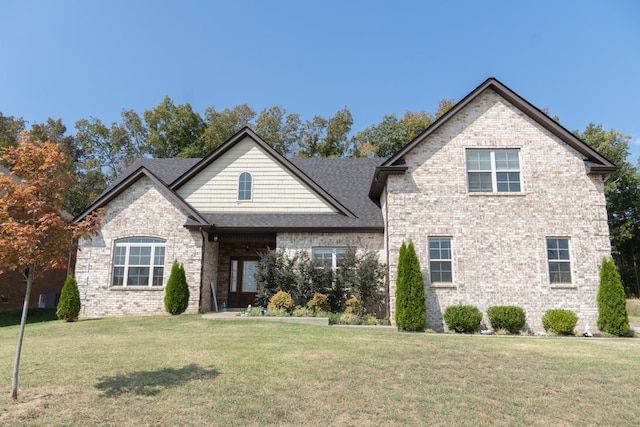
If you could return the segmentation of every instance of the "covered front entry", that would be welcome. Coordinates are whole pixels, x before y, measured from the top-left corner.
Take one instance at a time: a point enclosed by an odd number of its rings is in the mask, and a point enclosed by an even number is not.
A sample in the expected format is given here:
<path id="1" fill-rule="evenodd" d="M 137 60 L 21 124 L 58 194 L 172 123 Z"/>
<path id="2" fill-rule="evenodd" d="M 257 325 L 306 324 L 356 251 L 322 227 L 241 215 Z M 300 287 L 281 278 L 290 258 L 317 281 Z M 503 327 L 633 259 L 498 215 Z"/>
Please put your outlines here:
<path id="1" fill-rule="evenodd" d="M 230 280 L 228 292 L 229 307 L 246 307 L 254 304 L 257 290 L 256 280 L 254 276 L 259 257 L 231 257 L 229 277 L 230 275 Z"/>
<path id="2" fill-rule="evenodd" d="M 257 286 L 254 275 L 255 269 L 262 254 L 276 247 L 276 233 L 224 233 L 220 231 L 216 234 L 210 232 L 209 239 L 208 254 L 212 255 L 209 259 L 210 264 L 215 270 L 205 267 L 205 283 L 214 282 L 218 306 L 221 307 L 223 303 L 229 308 L 239 308 L 246 309 L 248 305 L 255 305 Z"/>

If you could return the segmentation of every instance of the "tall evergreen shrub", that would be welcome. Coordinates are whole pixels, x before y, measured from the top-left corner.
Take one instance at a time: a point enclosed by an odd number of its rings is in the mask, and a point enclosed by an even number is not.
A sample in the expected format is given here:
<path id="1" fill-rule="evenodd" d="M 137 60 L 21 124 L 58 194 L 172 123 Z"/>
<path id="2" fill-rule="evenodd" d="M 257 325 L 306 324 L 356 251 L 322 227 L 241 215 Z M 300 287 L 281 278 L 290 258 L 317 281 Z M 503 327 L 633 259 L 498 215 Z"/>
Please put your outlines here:
<path id="1" fill-rule="evenodd" d="M 426 304 L 425 302 L 424 285 L 419 262 L 412 240 L 407 247 L 403 241 L 400 251 L 398 266 L 398 275 L 396 283 L 396 322 L 398 329 L 410 331 L 423 331 L 425 327 Z"/>
<path id="2" fill-rule="evenodd" d="M 173 315 L 181 314 L 188 308 L 189 292 L 184 266 L 176 261 L 174 261 L 165 291 L 164 303 L 166 311 Z"/>
<path id="3" fill-rule="evenodd" d="M 600 282 L 597 295 L 598 313 L 597 326 L 603 332 L 618 336 L 628 336 L 630 329 L 628 315 L 626 308 L 626 297 L 619 273 L 612 258 L 604 258 L 602 264 L 600 275 Z"/>
<path id="4" fill-rule="evenodd" d="M 61 293 L 60 299 L 57 306 L 56 314 L 59 319 L 63 319 L 69 322 L 76 321 L 81 309 L 80 295 L 75 278 L 73 276 L 69 275 L 65 281 Z"/>

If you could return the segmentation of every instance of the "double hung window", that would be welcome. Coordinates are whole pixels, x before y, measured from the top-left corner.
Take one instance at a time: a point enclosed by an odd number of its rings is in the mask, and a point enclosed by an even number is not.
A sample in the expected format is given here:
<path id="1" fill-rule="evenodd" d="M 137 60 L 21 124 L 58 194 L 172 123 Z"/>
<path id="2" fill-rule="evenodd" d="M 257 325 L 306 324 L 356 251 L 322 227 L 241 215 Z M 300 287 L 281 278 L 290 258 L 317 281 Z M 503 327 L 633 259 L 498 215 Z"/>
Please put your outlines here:
<path id="1" fill-rule="evenodd" d="M 112 282 L 112 286 L 116 287 L 139 286 L 151 286 L 158 287 L 163 286 L 165 250 L 165 240 L 161 239 L 144 237 L 133 237 L 116 241 L 114 251 Z"/>
<path id="2" fill-rule="evenodd" d="M 550 284 L 568 284 L 572 282 L 571 273 L 569 239 L 567 238 L 547 238 L 546 241 L 548 265 L 549 275 Z"/>
<path id="3" fill-rule="evenodd" d="M 519 163 L 519 150 L 515 149 L 502 149 L 498 150 L 476 149 L 466 149 L 466 157 L 469 192 L 521 192 L 520 164 Z"/>
<path id="4" fill-rule="evenodd" d="M 452 260 L 451 237 L 431 237 L 429 240 L 429 256 L 430 278 L 431 283 L 452 283 L 453 279 L 452 274 Z"/>
<path id="5" fill-rule="evenodd" d="M 342 259 L 347 250 L 346 248 L 315 247 L 317 248 L 313 248 L 313 260 L 315 265 L 320 268 L 327 268 L 331 269 L 335 271 L 340 265 Z"/>

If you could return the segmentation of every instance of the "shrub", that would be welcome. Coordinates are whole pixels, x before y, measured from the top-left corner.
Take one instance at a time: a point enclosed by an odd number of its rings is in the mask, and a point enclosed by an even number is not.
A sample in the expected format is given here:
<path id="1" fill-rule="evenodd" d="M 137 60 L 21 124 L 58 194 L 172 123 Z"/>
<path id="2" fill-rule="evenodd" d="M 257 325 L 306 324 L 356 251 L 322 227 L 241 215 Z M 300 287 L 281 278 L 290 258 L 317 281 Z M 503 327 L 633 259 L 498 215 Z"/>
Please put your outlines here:
<path id="1" fill-rule="evenodd" d="M 360 316 L 354 313 L 348 313 L 344 312 L 346 313 L 342 313 L 339 320 L 339 324 L 350 325 L 357 325 L 361 324 L 362 320 Z"/>
<path id="2" fill-rule="evenodd" d="M 572 335 L 578 319 L 577 315 L 573 311 L 562 309 L 551 309 L 546 311 L 542 319 L 543 326 L 546 331 L 564 335 Z"/>
<path id="3" fill-rule="evenodd" d="M 396 322 L 398 329 L 412 331 L 423 331 L 426 325 L 426 307 L 424 291 L 424 284 L 419 263 L 412 240 L 408 246 L 403 241 L 400 252 L 398 263 L 398 271 L 396 283 Z"/>
<path id="4" fill-rule="evenodd" d="M 64 284 L 61 293 L 60 299 L 57 306 L 56 314 L 59 319 L 63 319 L 68 322 L 76 321 L 81 309 L 80 295 L 75 278 L 69 274 Z"/>
<path id="5" fill-rule="evenodd" d="M 267 307 L 268 311 L 272 311 L 283 310 L 287 312 L 291 312 L 295 306 L 294 302 L 290 294 L 283 291 L 278 291 L 271 299 Z"/>
<path id="6" fill-rule="evenodd" d="M 332 325 L 338 324 L 340 319 L 341 313 L 331 312 L 328 317 L 329 317 L 329 324 Z"/>
<path id="7" fill-rule="evenodd" d="M 300 306 L 296 306 L 293 311 L 292 314 L 293 317 L 310 317 L 314 312 L 309 309 L 310 308 Z"/>
<path id="8" fill-rule="evenodd" d="M 173 315 L 181 314 L 187 309 L 189 298 L 189 290 L 183 265 L 178 263 L 177 260 L 174 261 L 165 291 L 164 304 L 166 311 Z"/>
<path id="9" fill-rule="evenodd" d="M 289 267 L 290 261 L 283 250 L 279 249 L 266 252 L 260 255 L 260 259 L 256 266 L 255 276 L 257 285 L 257 289 L 256 300 L 260 306 L 266 306 L 271 298 L 280 290 L 288 291 L 294 288 L 295 284 L 295 277 Z"/>
<path id="10" fill-rule="evenodd" d="M 630 329 L 628 315 L 626 308 L 626 296 L 621 281 L 620 276 L 617 270 L 613 258 L 603 259 L 600 275 L 600 282 L 597 295 L 598 313 L 597 325 L 600 330 L 609 334 L 617 336 L 628 336 Z"/>
<path id="11" fill-rule="evenodd" d="M 508 331 L 511 333 L 516 333 L 524 327 L 526 318 L 524 310 L 520 307 L 514 306 L 492 306 L 487 310 L 487 314 L 492 327 L 495 330 L 503 329 Z"/>
<path id="12" fill-rule="evenodd" d="M 377 325 L 379 324 L 378 320 L 374 314 L 369 313 L 362 316 L 362 324 L 365 325 Z"/>
<path id="13" fill-rule="evenodd" d="M 330 306 L 326 295 L 316 292 L 311 300 L 307 304 L 308 310 L 315 312 L 326 311 L 330 311 Z"/>
<path id="14" fill-rule="evenodd" d="M 482 314 L 477 307 L 470 305 L 454 305 L 446 308 L 443 317 L 449 329 L 458 333 L 472 333 L 476 331 L 482 319 Z"/>
<path id="15" fill-rule="evenodd" d="M 360 314 L 361 307 L 360 302 L 357 298 L 353 297 L 352 297 L 345 302 L 346 306 L 345 313 L 350 314 Z"/>
<path id="16" fill-rule="evenodd" d="M 380 262 L 378 253 L 375 251 L 368 250 L 357 257 L 356 270 L 356 281 L 355 286 L 352 290 L 354 295 L 360 302 L 360 315 L 370 305 L 378 302 L 381 298 L 380 291 L 383 287 L 386 274 L 386 265 Z"/>

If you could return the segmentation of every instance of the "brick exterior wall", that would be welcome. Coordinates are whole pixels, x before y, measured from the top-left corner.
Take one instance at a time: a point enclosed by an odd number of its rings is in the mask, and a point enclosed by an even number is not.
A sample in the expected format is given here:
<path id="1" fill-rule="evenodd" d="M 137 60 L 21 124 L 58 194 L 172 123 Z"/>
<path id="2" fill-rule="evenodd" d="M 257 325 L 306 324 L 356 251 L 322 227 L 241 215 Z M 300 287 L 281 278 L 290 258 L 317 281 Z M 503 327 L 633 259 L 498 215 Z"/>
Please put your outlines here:
<path id="1" fill-rule="evenodd" d="M 541 319 L 545 311 L 554 307 L 574 310 L 579 317 L 578 330 L 584 329 L 586 321 L 595 330 L 597 317 L 596 297 L 601 259 L 610 254 L 610 249 L 603 181 L 600 175 L 587 175 L 582 156 L 543 128 L 493 91 L 486 91 L 405 156 L 408 169 L 407 174 L 390 176 L 381 203 L 388 226 L 386 230 L 389 245 L 390 309 L 395 313 L 395 286 L 398 250 L 403 240 L 413 240 L 422 267 L 427 304 L 427 327 L 441 331 L 446 329 L 441 314 L 447 306 L 461 303 L 475 305 L 485 314 L 484 323 L 489 326 L 485 311 L 492 305 L 516 305 L 526 309 L 528 329 L 543 333 Z M 522 193 L 483 195 L 468 193 L 465 148 L 519 148 Z M 438 288 L 429 282 L 428 237 L 451 237 L 453 252 L 453 284 Z M 554 286 L 549 283 L 546 248 L 546 237 L 565 237 L 570 238 L 572 283 L 568 286 Z"/>
<path id="2" fill-rule="evenodd" d="M 81 316 L 90 318 L 117 315 L 136 315 L 164 313 L 164 290 L 174 259 L 183 263 L 190 292 L 190 298 L 187 312 L 195 313 L 199 310 L 202 256 L 202 237 L 199 232 L 186 230 L 183 226 L 188 216 L 178 207 L 166 199 L 163 195 L 148 178 L 144 177 L 128 188 L 106 206 L 102 227 L 99 234 L 89 241 L 80 241 L 76 266 L 76 276 L 81 297 L 82 308 Z M 166 245 L 163 287 L 140 287 L 132 288 L 111 286 L 114 240 L 136 236 L 152 237 L 166 239 Z"/>

